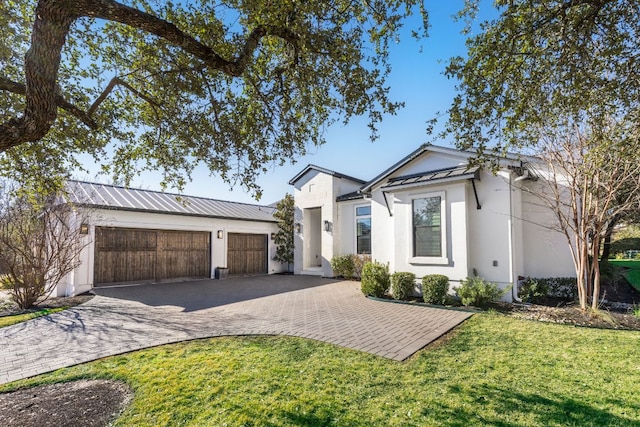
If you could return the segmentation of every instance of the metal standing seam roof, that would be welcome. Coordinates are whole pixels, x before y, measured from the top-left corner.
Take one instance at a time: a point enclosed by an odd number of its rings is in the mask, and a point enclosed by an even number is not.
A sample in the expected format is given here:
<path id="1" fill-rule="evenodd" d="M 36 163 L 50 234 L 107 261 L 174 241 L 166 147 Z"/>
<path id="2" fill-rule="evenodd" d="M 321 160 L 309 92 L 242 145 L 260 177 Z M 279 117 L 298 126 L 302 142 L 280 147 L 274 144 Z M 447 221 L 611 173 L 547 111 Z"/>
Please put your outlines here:
<path id="1" fill-rule="evenodd" d="M 382 188 L 384 190 L 392 189 L 402 187 L 428 183 L 434 182 L 458 180 L 472 178 L 478 178 L 479 170 L 478 166 L 469 167 L 469 165 L 466 164 L 458 166 L 429 171 L 391 178 Z"/>
<path id="2" fill-rule="evenodd" d="M 83 206 L 91 206 L 97 208 L 192 216 L 268 222 L 277 222 L 273 216 L 274 209 L 273 207 L 212 199 L 146 190 L 130 188 L 119 186 L 71 180 L 67 182 L 66 188 L 71 202 Z"/>

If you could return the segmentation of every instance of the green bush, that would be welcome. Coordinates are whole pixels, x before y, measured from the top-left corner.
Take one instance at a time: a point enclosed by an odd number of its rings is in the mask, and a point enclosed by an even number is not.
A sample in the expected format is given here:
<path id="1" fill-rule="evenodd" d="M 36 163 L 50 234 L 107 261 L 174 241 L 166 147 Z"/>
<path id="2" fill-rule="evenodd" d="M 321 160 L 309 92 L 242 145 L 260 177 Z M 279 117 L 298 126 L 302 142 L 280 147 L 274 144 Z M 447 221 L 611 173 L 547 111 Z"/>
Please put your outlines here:
<path id="1" fill-rule="evenodd" d="M 399 300 L 408 300 L 412 295 L 414 291 L 415 287 L 415 274 L 408 272 L 395 272 L 391 277 L 391 294 L 394 299 Z"/>
<path id="2" fill-rule="evenodd" d="M 365 264 L 362 271 L 361 284 L 361 290 L 366 296 L 383 297 L 386 292 L 389 288 L 390 285 L 389 266 L 373 261 L 375 262 L 369 262 Z"/>
<path id="3" fill-rule="evenodd" d="M 575 300 L 577 297 L 577 282 L 576 278 L 566 277 L 559 277 L 557 278 L 536 278 L 530 279 L 537 281 L 539 287 L 547 290 L 547 296 L 552 297 L 560 298 L 568 300 Z"/>
<path id="4" fill-rule="evenodd" d="M 353 279 L 355 270 L 354 259 L 354 255 L 338 255 L 340 256 L 335 256 L 331 259 L 330 263 L 333 270 L 333 274 L 337 277 L 341 276 L 348 280 Z"/>
<path id="5" fill-rule="evenodd" d="M 432 275 L 427 275 L 422 278 L 422 291 L 423 299 L 425 303 L 445 305 L 445 304 L 449 286 L 449 279 L 446 275 L 430 274 Z"/>
<path id="6" fill-rule="evenodd" d="M 510 286 L 504 289 L 499 289 L 496 283 L 489 282 L 477 276 L 461 281 L 461 286 L 454 289 L 460 298 L 463 305 L 467 306 L 471 305 L 475 306 L 482 307 L 493 301 L 497 301 L 511 289 Z"/>
<path id="7" fill-rule="evenodd" d="M 519 284 L 518 291 L 518 297 L 524 301 L 529 302 L 535 302 L 542 298 L 546 297 L 548 294 L 548 290 L 547 286 L 546 281 L 538 279 L 532 278 L 527 278 Z"/>

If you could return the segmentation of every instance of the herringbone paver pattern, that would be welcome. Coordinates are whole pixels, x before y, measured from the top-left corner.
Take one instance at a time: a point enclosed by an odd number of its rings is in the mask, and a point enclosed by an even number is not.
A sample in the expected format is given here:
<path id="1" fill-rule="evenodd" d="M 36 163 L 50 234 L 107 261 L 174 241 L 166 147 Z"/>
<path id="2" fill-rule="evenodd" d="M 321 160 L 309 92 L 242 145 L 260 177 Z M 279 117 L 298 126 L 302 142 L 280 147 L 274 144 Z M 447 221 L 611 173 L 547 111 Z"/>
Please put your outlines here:
<path id="1" fill-rule="evenodd" d="M 107 288 L 95 290 L 99 295 L 87 303 L 56 314 L 0 329 L 0 384 L 108 356 L 163 344 L 199 338 L 234 335 L 291 335 L 323 341 L 400 361 L 405 359 L 469 317 L 472 313 L 375 301 L 365 298 L 360 292 L 358 283 L 310 277 L 275 275 L 271 276 L 149 285 L 121 288 Z"/>

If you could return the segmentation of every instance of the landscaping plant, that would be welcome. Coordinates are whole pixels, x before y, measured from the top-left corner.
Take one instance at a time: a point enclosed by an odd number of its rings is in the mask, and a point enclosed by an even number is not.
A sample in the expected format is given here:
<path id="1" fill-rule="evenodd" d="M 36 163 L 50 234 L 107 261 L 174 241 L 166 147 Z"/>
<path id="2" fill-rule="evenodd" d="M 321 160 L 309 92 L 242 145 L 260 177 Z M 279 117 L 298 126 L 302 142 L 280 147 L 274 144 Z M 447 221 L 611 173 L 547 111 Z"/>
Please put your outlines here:
<path id="1" fill-rule="evenodd" d="M 467 306 L 471 305 L 475 306 L 482 307 L 493 301 L 497 301 L 511 289 L 511 286 L 501 290 L 496 283 L 486 281 L 478 276 L 475 276 L 461 281 L 461 286 L 454 289 L 460 298 L 463 305 Z"/>
<path id="2" fill-rule="evenodd" d="M 352 255 L 352 258 L 354 266 L 354 273 L 355 277 L 360 278 L 362 277 L 362 272 L 363 268 L 366 263 L 371 262 L 371 257 L 372 256 L 363 254 L 364 255 Z"/>
<path id="3" fill-rule="evenodd" d="M 408 300 L 412 296 L 415 286 L 415 274 L 408 272 L 395 272 L 391 277 L 391 293 L 393 298 L 397 300 Z"/>
<path id="4" fill-rule="evenodd" d="M 342 255 L 334 256 L 330 261 L 334 276 L 343 278 L 349 280 L 353 278 L 355 269 L 354 262 L 355 255 Z"/>
<path id="5" fill-rule="evenodd" d="M 364 295 L 378 297 L 383 297 L 389 288 L 390 284 L 389 266 L 373 261 L 365 264 L 363 268 L 361 280 L 361 290 Z"/>
<path id="6" fill-rule="evenodd" d="M 540 280 L 533 278 L 527 278 L 519 284 L 518 291 L 518 297 L 524 301 L 529 302 L 536 302 L 540 298 L 546 297 L 548 293 L 548 289 L 546 285 L 546 281 Z"/>
<path id="7" fill-rule="evenodd" d="M 449 279 L 446 275 L 433 274 L 424 276 L 422 280 L 422 292 L 424 303 L 445 305 L 445 302 L 449 287 Z"/>

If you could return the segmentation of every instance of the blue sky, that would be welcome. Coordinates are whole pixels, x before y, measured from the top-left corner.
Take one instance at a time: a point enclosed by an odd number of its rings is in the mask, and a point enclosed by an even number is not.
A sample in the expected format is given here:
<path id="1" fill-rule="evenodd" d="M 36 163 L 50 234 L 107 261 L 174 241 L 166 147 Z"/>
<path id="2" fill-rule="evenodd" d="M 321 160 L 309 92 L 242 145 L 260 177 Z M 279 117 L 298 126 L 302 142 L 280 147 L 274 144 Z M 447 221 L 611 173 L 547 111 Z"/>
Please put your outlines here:
<path id="1" fill-rule="evenodd" d="M 309 147 L 309 153 L 296 159 L 296 163 L 270 167 L 268 172 L 258 179 L 258 183 L 263 189 L 262 199 L 258 202 L 238 184 L 234 189 L 213 175 L 204 167 L 199 167 L 193 175 L 193 182 L 186 185 L 183 194 L 242 202 L 268 204 L 280 199 L 286 192 L 293 193 L 293 188 L 286 183 L 308 164 L 313 164 L 366 180 L 370 179 L 424 143 L 433 139 L 426 132 L 426 122 L 437 114 L 446 112 L 455 94 L 455 81 L 447 79 L 443 74 L 447 59 L 456 55 L 465 55 L 465 36 L 459 33 L 465 23 L 454 21 L 452 16 L 463 7 L 464 0 L 450 1 L 426 2 L 430 16 L 429 38 L 418 41 L 409 36 L 409 30 L 418 26 L 418 16 L 413 26 L 409 22 L 399 44 L 391 46 L 390 59 L 392 67 L 389 83 L 392 100 L 405 102 L 405 107 L 395 116 L 385 116 L 379 127 L 379 139 L 374 142 L 370 141 L 366 118 L 356 119 L 346 126 L 338 123 L 329 128 L 326 133 L 328 143 L 319 147 Z M 158 174 L 145 173 L 132 180 L 131 187 L 160 190 Z M 78 178 L 108 182 L 108 177 L 97 177 L 89 175 Z M 447 146 L 454 145 L 451 140 L 441 140 L 434 143 Z M 485 7 L 484 12 L 492 10 L 490 5 Z"/>

